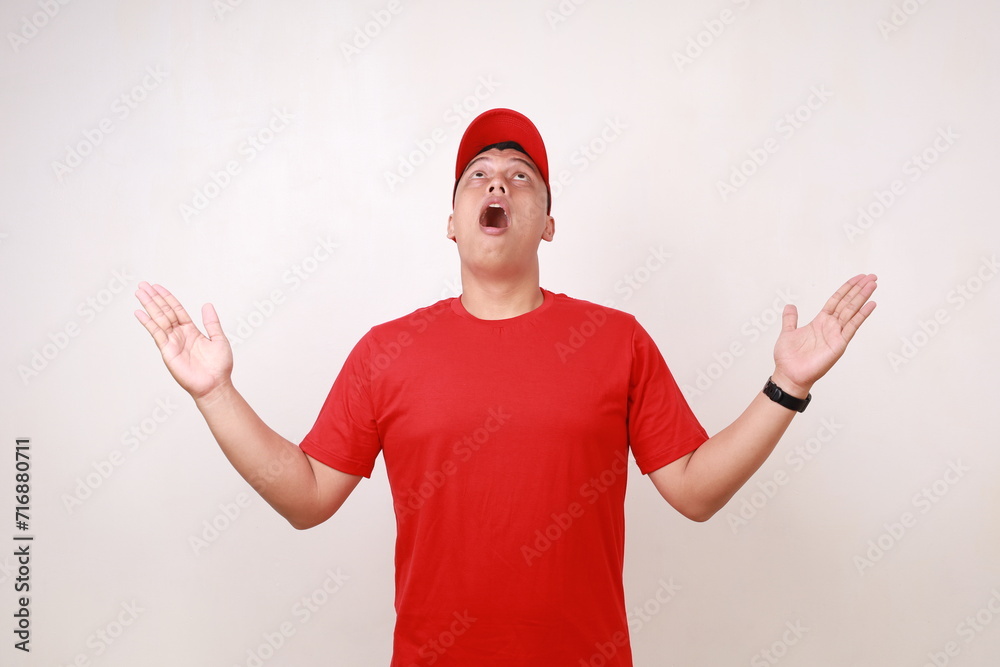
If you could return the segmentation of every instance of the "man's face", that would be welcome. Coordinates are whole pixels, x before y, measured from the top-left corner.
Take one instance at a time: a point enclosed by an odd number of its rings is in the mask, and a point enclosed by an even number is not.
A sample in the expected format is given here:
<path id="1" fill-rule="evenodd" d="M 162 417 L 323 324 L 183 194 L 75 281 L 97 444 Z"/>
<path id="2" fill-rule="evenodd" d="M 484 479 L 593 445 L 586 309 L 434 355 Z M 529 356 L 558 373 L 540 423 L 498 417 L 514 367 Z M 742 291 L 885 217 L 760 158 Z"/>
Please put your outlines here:
<path id="1" fill-rule="evenodd" d="M 525 154 L 513 149 L 500 150 L 494 148 L 477 155 L 466 167 L 457 187 L 453 214 L 449 216 L 447 237 L 457 242 L 462 263 L 472 269 L 513 274 L 537 264 L 537 249 L 541 240 L 551 241 L 554 233 L 554 219 L 547 214 L 547 192 L 545 184 L 535 165 Z"/>

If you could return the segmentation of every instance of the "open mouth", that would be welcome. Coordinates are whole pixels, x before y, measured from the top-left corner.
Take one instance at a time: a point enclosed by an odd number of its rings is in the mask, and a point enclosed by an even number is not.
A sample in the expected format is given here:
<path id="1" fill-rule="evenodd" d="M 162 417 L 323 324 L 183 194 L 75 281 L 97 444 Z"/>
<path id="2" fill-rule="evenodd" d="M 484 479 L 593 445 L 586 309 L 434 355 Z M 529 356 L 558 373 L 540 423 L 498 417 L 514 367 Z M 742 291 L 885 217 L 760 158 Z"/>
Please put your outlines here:
<path id="1" fill-rule="evenodd" d="M 487 205 L 481 213 L 479 223 L 482 228 L 495 230 L 506 229 L 509 225 L 509 219 L 505 210 L 501 204 L 495 202 Z"/>

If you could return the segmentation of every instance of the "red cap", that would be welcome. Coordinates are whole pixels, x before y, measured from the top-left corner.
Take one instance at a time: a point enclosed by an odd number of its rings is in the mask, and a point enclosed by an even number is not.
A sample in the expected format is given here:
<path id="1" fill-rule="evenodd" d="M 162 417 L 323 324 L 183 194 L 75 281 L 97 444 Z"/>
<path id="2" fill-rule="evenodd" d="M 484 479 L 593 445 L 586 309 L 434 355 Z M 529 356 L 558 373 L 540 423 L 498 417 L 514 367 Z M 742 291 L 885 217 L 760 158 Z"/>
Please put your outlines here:
<path id="1" fill-rule="evenodd" d="M 551 194 L 549 186 L 548 166 L 546 150 L 541 136 L 534 124 L 524 115 L 514 110 L 503 108 L 495 108 L 482 113 L 473 120 L 465 131 L 459 146 L 456 165 L 456 187 L 467 165 L 486 147 L 498 143 L 510 141 L 519 144 L 537 168 L 549 193 L 549 209 L 551 205 Z"/>

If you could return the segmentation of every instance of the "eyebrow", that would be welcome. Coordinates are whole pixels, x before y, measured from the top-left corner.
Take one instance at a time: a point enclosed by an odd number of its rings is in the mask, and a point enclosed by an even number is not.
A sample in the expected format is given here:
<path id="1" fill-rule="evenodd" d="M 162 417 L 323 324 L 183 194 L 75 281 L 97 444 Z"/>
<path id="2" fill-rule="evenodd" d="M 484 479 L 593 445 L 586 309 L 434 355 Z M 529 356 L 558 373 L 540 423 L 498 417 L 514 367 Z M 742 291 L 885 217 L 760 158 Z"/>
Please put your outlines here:
<path id="1" fill-rule="evenodd" d="M 540 175 L 540 173 L 535 165 L 534 165 L 528 160 L 521 157 L 513 156 L 510 160 L 521 162 L 528 166 L 535 173 Z M 467 174 L 473 164 L 481 160 L 485 160 L 492 161 L 495 156 L 481 155 L 470 161 L 465 170 Z"/>

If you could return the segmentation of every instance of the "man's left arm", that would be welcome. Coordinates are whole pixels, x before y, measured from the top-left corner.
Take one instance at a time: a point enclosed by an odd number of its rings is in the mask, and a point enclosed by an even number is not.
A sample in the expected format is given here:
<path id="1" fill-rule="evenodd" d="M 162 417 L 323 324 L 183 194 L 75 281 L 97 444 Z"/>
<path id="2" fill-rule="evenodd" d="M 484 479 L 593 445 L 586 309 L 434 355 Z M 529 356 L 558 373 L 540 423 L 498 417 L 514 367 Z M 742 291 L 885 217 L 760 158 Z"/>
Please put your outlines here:
<path id="1" fill-rule="evenodd" d="M 759 392 L 747 408 L 734 422 L 687 455 L 648 474 L 664 499 L 685 516 L 696 521 L 707 520 L 726 504 L 767 459 L 796 413 Z M 843 354 L 857 330 L 875 308 L 875 302 L 869 300 L 877 285 L 875 275 L 857 275 L 848 281 L 829 299 L 820 313 L 807 326 L 797 327 L 797 308 L 790 304 L 785 306 L 782 316 L 782 328 L 774 349 L 775 370 L 770 379 L 785 393 L 795 398 L 806 399 L 813 386 Z"/>

